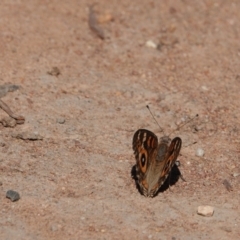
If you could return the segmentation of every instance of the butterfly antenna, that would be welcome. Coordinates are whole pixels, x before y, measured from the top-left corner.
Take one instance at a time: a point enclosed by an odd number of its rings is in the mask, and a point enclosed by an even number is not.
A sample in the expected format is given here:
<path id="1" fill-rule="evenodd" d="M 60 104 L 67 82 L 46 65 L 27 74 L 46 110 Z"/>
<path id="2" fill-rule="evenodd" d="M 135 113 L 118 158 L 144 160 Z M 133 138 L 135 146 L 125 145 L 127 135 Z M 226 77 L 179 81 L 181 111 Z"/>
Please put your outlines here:
<path id="1" fill-rule="evenodd" d="M 178 130 L 193 120 L 199 116 L 197 113 L 196 115 L 183 124 L 178 126 L 178 127 L 169 134 L 169 136 L 174 132 Z"/>
<path id="2" fill-rule="evenodd" d="M 155 121 L 157 125 L 158 125 L 160 129 L 164 134 L 165 135 L 163 128 L 160 126 L 156 119 L 151 111 L 149 106 L 147 104 L 146 106 L 147 108 Z"/>

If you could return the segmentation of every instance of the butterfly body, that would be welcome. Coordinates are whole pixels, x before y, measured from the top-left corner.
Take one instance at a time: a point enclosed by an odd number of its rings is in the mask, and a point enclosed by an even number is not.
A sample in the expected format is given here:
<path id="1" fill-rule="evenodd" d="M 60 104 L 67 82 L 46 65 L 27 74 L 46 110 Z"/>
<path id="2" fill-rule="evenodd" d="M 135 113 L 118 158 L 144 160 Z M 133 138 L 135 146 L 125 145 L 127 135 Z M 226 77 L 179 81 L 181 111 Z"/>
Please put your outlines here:
<path id="1" fill-rule="evenodd" d="M 177 137 L 172 140 L 167 136 L 161 137 L 158 144 L 158 139 L 156 135 L 152 132 L 148 130 L 144 129 L 140 129 L 135 132 L 133 139 L 133 148 L 136 160 L 137 182 L 143 195 L 147 197 L 154 197 L 159 189 L 167 178 L 178 157 L 181 147 L 182 140 L 178 137 Z"/>

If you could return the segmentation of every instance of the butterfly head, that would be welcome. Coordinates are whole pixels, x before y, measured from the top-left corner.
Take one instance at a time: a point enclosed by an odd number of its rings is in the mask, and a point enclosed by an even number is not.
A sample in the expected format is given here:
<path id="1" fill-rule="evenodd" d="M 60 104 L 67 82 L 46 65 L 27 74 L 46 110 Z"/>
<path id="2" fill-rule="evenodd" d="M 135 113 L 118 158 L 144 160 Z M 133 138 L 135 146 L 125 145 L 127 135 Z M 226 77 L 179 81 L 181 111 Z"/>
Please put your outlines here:
<path id="1" fill-rule="evenodd" d="M 171 141 L 170 137 L 168 136 L 164 136 L 162 137 L 161 137 L 159 142 L 162 143 L 169 145 L 169 144 Z"/>

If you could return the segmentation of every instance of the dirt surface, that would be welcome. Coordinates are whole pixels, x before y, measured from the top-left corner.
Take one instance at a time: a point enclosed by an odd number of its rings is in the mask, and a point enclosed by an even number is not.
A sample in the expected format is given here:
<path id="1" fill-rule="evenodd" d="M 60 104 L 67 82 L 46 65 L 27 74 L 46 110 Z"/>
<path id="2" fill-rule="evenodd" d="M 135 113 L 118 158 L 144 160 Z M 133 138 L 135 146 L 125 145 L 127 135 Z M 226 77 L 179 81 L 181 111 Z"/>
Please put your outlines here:
<path id="1" fill-rule="evenodd" d="M 110 1 L 103 0 L 93 6 L 98 25 L 104 32 L 104 40 L 88 25 L 89 5 L 95 2 L 86 1 L 28 0 L 2 0 L 0 4 L 0 71 L 1 85 L 12 84 L 19 86 L 18 90 L 6 93 L 1 99 L 16 113 L 25 117 L 25 123 L 11 128 L 0 126 L 0 146 L 1 150 L 0 165 L 0 239 L 183 239 L 240 239 L 240 209 L 239 205 L 240 185 L 239 147 L 240 57 L 240 1 L 209 0 L 205 1 Z M 135 161 L 132 149 L 132 136 L 138 128 L 146 128 L 161 137 L 161 132 L 146 108 L 146 103 L 150 106 L 165 133 L 169 134 L 194 115 L 199 114 L 198 118 L 171 134 L 171 138 L 178 136 L 182 138 L 183 146 L 178 160 L 182 164 L 178 167 L 187 182 L 180 180 L 153 198 L 147 198 L 140 194 L 130 174 Z M 197 208 L 201 205 L 214 206 L 214 216 L 204 217 L 197 214 Z M 8 190 L 15 190 L 20 194 L 21 200 L 13 202 L 5 196 Z M 204 157 L 195 156 L 198 148 L 205 150 Z M 0 111 L 0 119 L 7 116 L 5 112 Z M 146 45 L 147 41 L 152 41 L 152 48 Z"/>

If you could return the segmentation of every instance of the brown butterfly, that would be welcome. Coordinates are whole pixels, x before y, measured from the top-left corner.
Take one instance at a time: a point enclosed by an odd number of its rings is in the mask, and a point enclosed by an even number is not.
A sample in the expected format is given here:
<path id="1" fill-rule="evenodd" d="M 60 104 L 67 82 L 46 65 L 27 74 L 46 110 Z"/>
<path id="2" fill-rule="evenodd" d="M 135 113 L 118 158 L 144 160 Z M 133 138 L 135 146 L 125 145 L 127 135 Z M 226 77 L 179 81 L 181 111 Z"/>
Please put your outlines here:
<path id="1" fill-rule="evenodd" d="M 143 195 L 147 197 L 154 197 L 160 188 L 167 178 L 173 167 L 176 161 L 181 149 L 182 141 L 180 137 L 176 137 L 172 140 L 167 136 L 161 137 L 159 143 L 156 135 L 152 132 L 148 130 L 144 129 L 139 129 L 134 133 L 132 145 L 136 160 L 136 164 L 137 182 Z"/>

